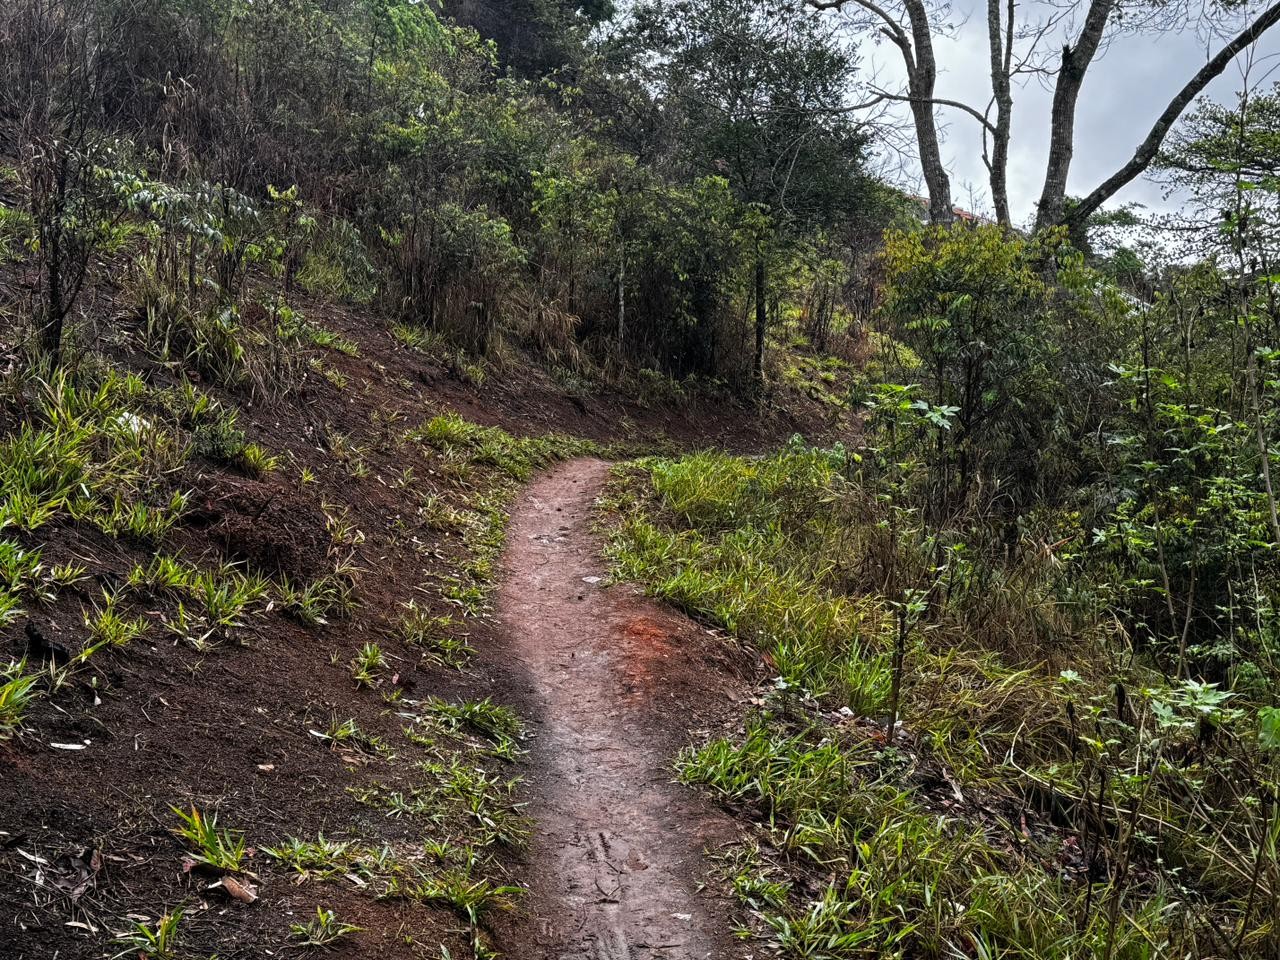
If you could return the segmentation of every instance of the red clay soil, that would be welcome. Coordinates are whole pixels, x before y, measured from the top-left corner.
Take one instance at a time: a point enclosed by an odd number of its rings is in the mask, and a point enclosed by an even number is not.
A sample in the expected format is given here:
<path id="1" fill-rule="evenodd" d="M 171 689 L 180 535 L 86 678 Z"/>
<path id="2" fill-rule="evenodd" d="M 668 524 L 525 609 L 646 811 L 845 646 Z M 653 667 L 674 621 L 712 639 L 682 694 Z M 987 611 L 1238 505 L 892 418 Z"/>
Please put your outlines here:
<path id="1" fill-rule="evenodd" d="M 693 392 L 683 401 L 640 403 L 605 389 L 575 397 L 535 367 L 502 370 L 480 385 L 393 340 L 383 323 L 357 312 L 302 300 L 307 320 L 358 342 L 359 356 L 316 350 L 332 379 L 309 367 L 297 392 L 269 404 L 207 382 L 200 385 L 237 414 L 249 439 L 284 457 L 284 467 L 261 479 L 197 458 L 155 494 L 161 503 L 176 488 L 195 492 L 190 515 L 164 539 L 163 550 L 206 568 L 230 560 L 262 574 L 306 583 L 331 562 L 326 502 L 364 537 L 354 549 L 358 605 L 349 619 L 307 628 L 274 611 L 206 651 L 173 644 L 153 629 L 146 640 L 100 654 L 66 686 L 28 710 L 22 733 L 0 745 L 0 960 L 99 960 L 119 952 L 113 935 L 183 906 L 182 954 L 251 960 L 286 949 L 290 926 L 322 907 L 363 928 L 329 956 L 410 960 L 447 944 L 455 957 L 470 953 L 464 924 L 445 906 L 376 898 L 343 880 L 298 884 L 293 874 L 261 852 L 249 859 L 260 893 L 253 905 L 230 900 L 185 866 L 170 806 L 197 804 L 256 846 L 320 837 L 421 852 L 420 840 L 431 828 L 356 799 L 371 789 L 410 791 L 431 752 L 405 739 L 402 721 L 383 697 L 493 699 L 543 723 L 526 764 L 536 839 L 518 878 L 533 891 L 515 915 L 500 918 L 507 957 L 727 956 L 728 932 L 694 884 L 707 868 L 701 845 L 727 836 L 730 823 L 671 780 L 671 758 L 693 735 L 691 724 L 717 729 L 738 688 L 723 644 L 623 588 L 588 585 L 582 577 L 604 575 L 587 512 L 607 467 L 582 461 L 550 472 L 527 491 L 511 530 L 501 633 L 479 619 L 462 626 L 479 655 L 464 671 L 432 663 L 394 633 L 408 600 L 429 616 L 458 613 L 440 588 L 469 558 L 460 534 L 433 527 L 418 508 L 429 498 L 465 508 L 476 490 L 443 474 L 440 454 L 404 443 L 405 429 L 447 409 L 525 435 L 552 429 L 600 440 L 762 449 L 801 429 L 808 437 L 836 436 L 843 427 L 831 410 L 796 396 L 763 408 Z M 86 643 L 85 614 L 158 548 L 61 521 L 18 537 L 23 548 L 41 548 L 45 564 L 85 564 L 91 576 L 0 631 L 0 663 L 26 658 L 39 669 L 65 660 Z M 141 351 L 137 322 L 121 305 L 103 304 L 98 319 L 122 345 L 113 361 L 159 389 L 198 377 Z M 395 761 L 334 749 L 310 732 L 347 718 L 394 747 Z M 357 690 L 348 664 L 365 643 L 380 643 L 396 668 L 377 687 Z M 172 601 L 147 596 L 125 611 L 155 624 L 174 612 Z M 17 429 L 19 405 L 0 403 L 0 439 Z M 0 367 L 14 358 L 1 347 L 16 338 L 0 328 Z"/>
<path id="2" fill-rule="evenodd" d="M 704 852 L 733 840 L 734 823 L 693 791 L 673 782 L 673 755 L 694 736 L 693 725 L 710 723 L 730 709 L 743 688 L 724 650 L 700 626 L 643 598 L 630 586 L 605 586 L 599 542 L 591 531 L 592 507 L 610 468 L 604 461 L 585 459 L 565 463 L 536 479 L 514 507 L 499 598 L 500 638 L 527 674 L 529 702 L 523 712 L 538 724 L 529 759 L 529 813 L 537 825 L 523 879 L 532 893 L 518 915 L 508 920 L 500 938 L 507 954 L 521 960 L 644 960 L 648 958 L 727 958 L 741 956 L 729 932 L 727 905 L 699 886 L 710 865 Z"/>

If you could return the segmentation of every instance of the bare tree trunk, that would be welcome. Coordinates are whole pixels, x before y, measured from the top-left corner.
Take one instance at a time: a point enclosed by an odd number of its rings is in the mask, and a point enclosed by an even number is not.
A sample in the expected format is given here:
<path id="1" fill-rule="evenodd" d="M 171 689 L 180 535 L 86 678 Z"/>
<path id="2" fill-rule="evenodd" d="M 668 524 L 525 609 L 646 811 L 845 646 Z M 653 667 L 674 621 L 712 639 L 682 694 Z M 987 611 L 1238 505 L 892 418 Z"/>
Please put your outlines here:
<path id="1" fill-rule="evenodd" d="M 887 739 L 891 744 L 896 738 L 896 729 L 900 711 L 901 681 L 903 672 L 907 637 L 910 630 L 906 600 L 905 596 L 897 613 L 898 622 L 891 667 L 891 685 L 886 730 Z"/>
<path id="2" fill-rule="evenodd" d="M 942 164 L 934 109 L 941 105 L 962 109 L 983 124 L 984 137 L 991 136 L 990 154 L 983 148 L 998 220 L 1009 223 L 1007 172 L 1013 101 L 1011 85 L 1017 0 L 988 0 L 987 9 L 991 80 L 995 120 L 961 102 L 936 96 L 936 64 L 926 0 L 901 0 L 901 6 L 882 6 L 879 0 L 805 0 L 810 7 L 819 10 L 857 6 L 866 13 L 879 32 L 900 49 L 908 79 L 908 95 L 881 93 L 872 103 L 885 99 L 910 101 L 920 159 L 929 195 L 931 222 L 947 223 L 954 219 L 949 179 Z M 1240 54 L 1280 21 L 1280 3 L 1271 4 L 1195 73 L 1169 103 L 1130 160 L 1070 211 L 1066 211 L 1066 192 L 1074 148 L 1075 119 L 1079 98 L 1088 70 L 1097 57 L 1108 27 L 1121 11 L 1121 0 L 1090 0 L 1076 42 L 1064 46 L 1057 72 L 1051 114 L 1049 153 L 1035 223 L 1036 229 L 1065 224 L 1078 245 L 1083 239 L 1086 221 L 1099 207 L 1148 168 L 1157 155 L 1170 129 L 1189 105 Z"/>
<path id="3" fill-rule="evenodd" d="M 988 0 L 988 28 L 990 52 L 992 97 L 996 112 L 991 149 L 986 159 L 997 222 L 1007 226 L 1011 224 L 1007 182 L 1007 174 L 1013 103 L 1011 81 L 1016 0 L 1007 0 L 1006 22 L 1002 24 L 1001 0 Z M 984 144 L 987 131 L 984 127 Z"/>
<path id="4" fill-rule="evenodd" d="M 954 219 L 950 182 L 941 158 L 940 144 L 934 112 L 937 69 L 930 25 L 925 0 L 902 0 L 908 26 L 899 21 L 900 14 L 892 13 L 874 0 L 806 0 L 810 7 L 821 10 L 843 7 L 846 2 L 861 7 L 879 26 L 879 31 L 900 49 L 908 79 L 908 95 L 892 98 L 909 100 L 923 174 L 929 196 L 930 222 L 937 224 L 948 224 Z"/>
<path id="5" fill-rule="evenodd" d="M 66 311 L 63 294 L 61 228 L 57 223 L 53 223 L 44 238 L 46 246 L 44 251 L 46 282 L 44 313 L 39 334 L 40 349 L 51 370 L 56 370 L 61 364 L 61 354 L 63 323 Z"/>
<path id="6" fill-rule="evenodd" d="M 1280 22 L 1280 3 L 1274 3 L 1230 41 L 1191 78 L 1168 104 L 1130 160 L 1114 174 L 1087 196 L 1066 216 L 1060 208 L 1049 223 L 1063 222 L 1075 233 L 1082 232 L 1088 217 L 1117 192 L 1145 171 L 1155 158 L 1172 126 L 1190 104 L 1207 86 L 1211 81 L 1221 74 L 1236 56 L 1259 39 L 1266 31 Z M 1042 199 L 1041 215 L 1044 210 Z"/>
<path id="7" fill-rule="evenodd" d="M 928 15 L 923 0 L 903 0 L 911 26 L 911 41 L 909 45 L 900 44 L 908 70 L 908 87 L 923 172 L 929 195 L 930 221 L 935 224 L 950 224 L 954 218 L 950 184 L 942 159 L 934 109 L 937 68 Z"/>
<path id="8" fill-rule="evenodd" d="M 619 350 L 623 349 L 625 343 L 626 325 L 625 321 L 626 313 L 626 298 L 625 293 L 626 271 L 625 247 L 619 254 L 617 278 L 617 342 Z"/>
<path id="9" fill-rule="evenodd" d="M 1110 17 L 1117 5 L 1117 0 L 1091 0 L 1084 24 L 1074 46 L 1064 46 L 1052 104 L 1050 146 L 1045 178 L 1036 218 L 1037 229 L 1063 222 L 1067 181 L 1073 153 L 1075 116 L 1080 92 L 1088 69 L 1097 53 Z"/>
<path id="10" fill-rule="evenodd" d="M 753 370 L 756 383 L 762 386 L 764 381 L 763 368 L 765 339 L 767 327 L 766 282 L 766 267 L 763 249 L 757 253 L 755 269 L 755 350 Z"/>

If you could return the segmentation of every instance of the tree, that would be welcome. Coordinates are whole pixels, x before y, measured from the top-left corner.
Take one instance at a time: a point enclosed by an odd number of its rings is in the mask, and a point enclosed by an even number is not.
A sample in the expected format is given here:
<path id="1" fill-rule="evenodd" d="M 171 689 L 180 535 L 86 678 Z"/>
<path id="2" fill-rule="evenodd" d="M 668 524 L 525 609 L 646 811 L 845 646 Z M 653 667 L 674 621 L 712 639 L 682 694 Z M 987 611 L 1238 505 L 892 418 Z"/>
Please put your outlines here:
<path id="1" fill-rule="evenodd" d="M 863 167 L 867 141 L 864 131 L 850 117 L 846 98 L 855 57 L 830 26 L 814 21 L 783 0 L 647 0 L 638 4 L 612 46 L 616 54 L 637 54 L 623 61 L 644 86 L 655 91 L 654 107 L 663 117 L 677 175 L 726 177 L 737 198 L 752 210 L 749 226 L 756 236 L 753 275 L 755 318 L 755 375 L 761 378 L 770 286 L 769 263 L 799 230 L 834 225 L 851 216 L 869 193 Z"/>
<path id="2" fill-rule="evenodd" d="M 1280 3 L 1272 4 L 1228 41 L 1193 74 L 1171 99 L 1128 161 L 1084 198 L 1067 209 L 1065 202 L 1066 179 L 1070 164 L 1074 138 L 1074 113 L 1087 69 L 1097 54 L 1105 29 L 1122 12 L 1120 0 L 1092 0 L 1082 31 L 1075 45 L 1065 47 L 1055 89 L 1050 148 L 1044 188 L 1038 208 L 1036 224 L 1038 228 L 1060 223 L 1067 226 L 1076 237 L 1082 234 L 1089 217 L 1120 190 L 1150 166 L 1173 125 L 1195 98 L 1241 53 L 1247 49 L 1280 20 Z"/>
<path id="3" fill-rule="evenodd" d="M 1241 273 L 1256 268 L 1268 271 L 1280 246 L 1280 87 L 1269 93 L 1241 92 L 1234 103 L 1222 104 L 1203 100 L 1183 119 L 1154 163 L 1159 180 L 1189 197 L 1186 213 L 1178 217 L 1179 234 L 1194 236 L 1197 246 L 1191 253 L 1203 255 L 1222 251 L 1237 259 Z"/>
<path id="4" fill-rule="evenodd" d="M 964 230 L 935 227 L 925 231 L 891 232 L 885 238 L 886 295 L 880 314 L 892 323 L 895 336 L 912 349 L 921 362 L 913 377 L 925 386 L 931 402 L 954 417 L 954 424 L 939 432 L 930 459 L 929 509 L 939 521 L 973 505 L 969 500 L 976 488 L 999 492 L 1005 505 L 1018 507 L 1028 498 L 1017 487 L 1032 484 L 1050 416 L 1043 413 L 1053 407 L 1057 342 L 1049 333 L 1051 294 L 1038 269 L 1044 258 L 1057 255 L 1051 243 L 1008 236 L 995 226 Z"/>
<path id="5" fill-rule="evenodd" d="M 111 232 L 119 215 L 99 171 L 110 145 L 99 125 L 101 66 L 97 56 L 111 23 L 96 23 L 85 0 L 37 0 L 9 11 L 0 22 L 0 36 L 10 37 L 12 55 L 0 56 L 0 117 L 9 120 L 20 172 L 25 182 L 32 231 L 31 244 L 39 271 L 39 290 L 34 315 L 37 350 L 51 368 L 61 364 L 63 329 L 88 279 L 95 252 Z"/>
<path id="6" fill-rule="evenodd" d="M 1195 233 L 1209 242 L 1211 251 L 1225 247 L 1234 268 L 1234 329 L 1244 334 L 1245 390 L 1269 513 L 1275 540 L 1280 543 L 1280 520 L 1267 437 L 1273 432 L 1276 413 L 1274 400 L 1276 352 L 1274 345 L 1280 330 L 1280 301 L 1272 281 L 1280 238 L 1280 151 L 1280 93 L 1256 94 L 1246 88 L 1232 106 L 1203 101 L 1178 130 L 1169 148 L 1156 161 L 1168 179 L 1191 195 L 1194 213 L 1189 222 Z"/>
<path id="7" fill-rule="evenodd" d="M 582 59 L 582 41 L 591 27 L 610 18 L 614 11 L 613 0 L 442 0 L 443 11 L 461 24 L 473 28 L 496 43 L 501 60 L 522 74 L 537 76 Z"/>
<path id="8" fill-rule="evenodd" d="M 1080 97 L 1089 69 L 1112 39 L 1124 32 L 1185 28 L 1188 9 L 1151 0 L 1089 0 L 1087 6 L 1075 2 L 1045 17 L 1042 7 L 1019 23 L 1016 0 L 986 0 L 992 96 L 985 109 L 935 95 L 934 35 L 945 29 L 946 4 L 929 9 L 922 0 L 806 0 L 814 10 L 857 10 L 859 25 L 878 29 L 901 49 L 909 82 L 905 93 L 877 90 L 874 102 L 885 99 L 906 100 L 911 106 L 919 155 L 930 195 L 931 218 L 935 223 L 950 222 L 950 185 L 941 166 L 938 134 L 932 113 L 941 106 L 960 110 L 978 122 L 990 147 L 984 154 L 998 220 L 1010 223 L 1007 189 L 1008 148 L 1012 129 L 1013 95 L 1012 78 L 1030 70 L 1053 78 L 1049 149 L 1035 223 L 1038 229 L 1065 224 L 1076 242 L 1082 239 L 1090 217 L 1107 201 L 1150 166 L 1174 123 L 1192 102 L 1238 55 L 1251 47 L 1280 20 L 1280 3 L 1271 4 L 1254 19 L 1235 15 L 1242 5 L 1234 0 L 1207 0 L 1203 19 L 1217 31 L 1233 21 L 1239 29 L 1179 88 L 1127 162 L 1078 202 L 1067 204 L 1066 189 L 1075 146 L 1075 123 Z M 1056 59 L 1039 55 L 1040 45 L 1064 29 L 1067 34 Z M 1072 15 L 1084 9 L 1077 28 Z"/>
<path id="9" fill-rule="evenodd" d="M 891 94 L 880 89 L 868 106 L 885 99 L 898 99 L 907 102 L 911 110 L 920 160 L 928 194 L 931 222 L 938 224 L 950 223 L 954 218 L 949 177 L 942 162 L 935 108 L 939 104 L 953 102 L 940 100 L 935 95 L 937 68 L 930 14 L 924 0 L 902 0 L 882 5 L 871 0 L 848 0 L 850 5 L 859 7 L 867 16 L 864 26 L 874 29 L 889 39 L 901 52 L 908 80 L 906 94 Z M 810 5 L 819 10 L 844 8 L 846 0 L 809 0 Z"/>

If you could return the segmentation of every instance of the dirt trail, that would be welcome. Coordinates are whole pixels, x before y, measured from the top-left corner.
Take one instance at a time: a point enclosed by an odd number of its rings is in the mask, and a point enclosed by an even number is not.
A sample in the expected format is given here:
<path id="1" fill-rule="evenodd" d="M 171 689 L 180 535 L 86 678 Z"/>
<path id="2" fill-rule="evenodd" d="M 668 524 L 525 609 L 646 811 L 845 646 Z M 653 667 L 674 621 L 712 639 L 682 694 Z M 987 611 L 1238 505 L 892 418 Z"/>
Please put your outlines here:
<path id="1" fill-rule="evenodd" d="M 697 626 L 621 586 L 605 588 L 598 541 L 591 532 L 592 506 L 608 473 L 608 463 L 576 459 L 536 479 L 513 509 L 499 602 L 500 636 L 524 669 L 536 732 L 530 755 L 531 816 L 537 821 L 525 878 L 533 893 L 500 936 L 507 955 L 520 960 L 684 960 L 737 957 L 727 923 L 727 907 L 696 887 L 708 868 L 702 851 L 733 837 L 732 823 L 692 791 L 672 782 L 671 759 L 699 721 L 729 705 L 735 685 L 723 651 Z"/>

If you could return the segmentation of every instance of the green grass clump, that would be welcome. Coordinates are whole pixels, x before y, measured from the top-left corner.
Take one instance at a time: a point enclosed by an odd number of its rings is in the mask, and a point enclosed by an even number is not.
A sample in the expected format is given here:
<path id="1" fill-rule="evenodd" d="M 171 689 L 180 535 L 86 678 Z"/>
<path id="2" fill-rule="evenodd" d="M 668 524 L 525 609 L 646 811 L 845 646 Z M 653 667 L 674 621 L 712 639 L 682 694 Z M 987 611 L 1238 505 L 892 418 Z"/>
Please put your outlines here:
<path id="1" fill-rule="evenodd" d="M 396 323 L 391 328 L 392 336 L 404 346 L 416 352 L 427 354 L 443 354 L 447 348 L 447 339 L 437 331 L 430 331 L 423 328 L 403 323 Z"/>
<path id="2" fill-rule="evenodd" d="M 148 625 L 144 617 L 128 617 L 120 612 L 120 599 L 118 594 L 106 594 L 103 605 L 92 613 L 85 616 L 85 624 L 88 629 L 91 645 L 100 646 L 123 647 L 145 635 Z"/>
<path id="3" fill-rule="evenodd" d="M 355 720 L 350 718 L 341 721 L 335 716 L 325 731 L 311 730 L 312 735 L 336 747 L 343 746 L 371 755 L 389 755 L 390 753 L 385 743 L 379 737 L 367 733 L 359 727 Z"/>
<path id="4" fill-rule="evenodd" d="M 821 507 L 843 481 L 826 456 L 788 455 L 760 462 L 716 453 L 703 453 L 675 461 L 644 461 L 643 466 L 663 506 L 677 520 L 660 524 L 643 509 L 627 511 L 615 527 L 608 550 L 617 577 L 645 583 L 654 593 L 753 641 L 768 653 L 781 678 L 819 694 L 834 693 L 853 709 L 869 713 L 881 708 L 888 691 L 888 663 L 863 641 L 884 631 L 884 609 L 875 601 L 838 591 L 839 560 L 814 547 L 830 517 Z"/>
<path id="5" fill-rule="evenodd" d="M 467 919 L 473 930 L 477 929 L 482 917 L 494 908 L 503 909 L 509 907 L 514 897 L 521 895 L 524 891 L 520 886 L 496 884 L 487 878 L 475 878 L 467 869 L 456 869 L 424 878 L 414 891 L 416 897 L 425 901 L 441 903 L 450 906 Z"/>
<path id="6" fill-rule="evenodd" d="M 353 341 L 333 331 L 312 325 L 308 325 L 305 329 L 305 336 L 315 345 L 330 349 L 349 357 L 356 357 L 360 356 L 358 345 Z"/>
<path id="7" fill-rule="evenodd" d="M 327 947 L 361 930 L 358 926 L 340 921 L 333 911 L 317 906 L 315 917 L 305 924 L 293 924 L 290 928 L 291 937 L 296 941 L 298 946 L 303 948 L 316 947 Z"/>
<path id="8" fill-rule="evenodd" d="M 193 434 L 193 453 L 215 463 L 232 466 L 253 477 L 262 477 L 278 470 L 281 463 L 280 457 L 272 454 L 259 444 L 248 442 L 246 435 L 236 424 L 236 416 L 232 410 L 197 426 Z"/>
<path id="9" fill-rule="evenodd" d="M 159 540 L 184 512 L 187 494 L 179 491 L 157 495 L 163 488 L 163 479 L 187 460 L 188 449 L 179 432 L 155 418 L 150 408 L 154 399 L 140 379 L 110 372 L 96 380 L 78 384 L 63 374 L 41 387 L 40 403 L 33 417 L 0 443 L 0 527 L 33 531 L 60 517 L 91 524 L 111 536 L 130 534 L 147 540 Z"/>
<path id="10" fill-rule="evenodd" d="M 254 606 L 268 594 L 269 584 L 262 577 L 246 575 L 233 565 L 228 564 L 216 569 L 202 570 L 195 574 L 190 585 L 191 596 L 203 609 L 214 631 L 226 634 L 245 626 L 248 615 Z"/>
<path id="11" fill-rule="evenodd" d="M 709 450 L 674 460 L 656 460 L 647 462 L 653 487 L 668 508 L 685 522 L 699 529 L 766 525 L 802 505 L 810 506 L 835 484 L 838 474 L 831 458 L 820 451 L 806 451 L 756 459 L 744 458 Z"/>
<path id="12" fill-rule="evenodd" d="M 523 726 L 515 713 L 487 698 L 477 701 L 464 701 L 453 703 L 433 697 L 424 703 L 423 716 L 447 731 L 457 733 L 468 731 L 485 737 L 503 754 L 513 751 L 523 731 Z"/>
<path id="13" fill-rule="evenodd" d="M 216 813 L 205 815 L 193 804 L 188 812 L 176 807 L 170 807 L 179 820 L 179 825 L 174 832 L 187 842 L 191 854 L 198 863 L 219 871 L 228 872 L 238 872 L 242 867 L 247 848 L 243 834 L 225 829 L 219 830 Z"/>
<path id="14" fill-rule="evenodd" d="M 350 673 L 358 686 L 373 686 L 377 683 L 379 676 L 388 668 L 388 659 L 377 643 L 368 642 L 361 647 L 351 661 L 350 666 Z"/>
<path id="15" fill-rule="evenodd" d="M 973 558 L 963 543 L 931 529 L 847 450 L 812 450 L 794 442 L 776 455 L 750 459 L 715 452 L 636 462 L 611 485 L 609 554 L 616 573 L 752 644 L 777 675 L 774 690 L 740 736 L 716 739 L 680 756 L 679 776 L 756 819 L 766 843 L 728 878 L 759 933 L 783 956 L 839 960 L 876 956 L 1033 958 L 1217 956 L 1220 945 L 1211 930 L 1232 929 L 1242 957 L 1261 957 L 1273 939 L 1273 881 L 1266 878 L 1268 817 L 1241 803 L 1221 766 L 1238 758 L 1181 767 L 1169 758 L 1201 754 L 1192 741 L 1207 728 L 1247 753 L 1261 735 L 1231 691 L 1198 681 L 1174 681 L 1136 663 L 1130 649 L 1108 651 L 1106 625 L 1082 626 L 1055 590 L 1061 577 Z M 1030 630 L 1074 640 L 1065 672 L 1020 635 Z M 1027 789 L 1057 798 L 1074 822 L 1067 829 L 1025 805 Z M 1093 873 L 1063 869 L 1083 836 L 1092 836 Z M 1026 809 L 1039 834 L 1004 821 L 1002 803 Z M 932 777 L 965 802 L 953 808 L 921 784 Z M 1002 797 L 980 813 L 972 797 Z"/>
<path id="16" fill-rule="evenodd" d="M 561 435 L 516 438 L 500 428 L 482 426 L 466 420 L 453 411 L 436 416 L 406 434 L 409 441 L 426 444 L 442 452 L 462 456 L 468 464 L 495 468 L 512 479 L 521 482 L 527 481 L 535 469 L 561 459 L 589 452 L 595 448 L 588 442 Z"/>
<path id="17" fill-rule="evenodd" d="M 115 942 L 124 948 L 116 957 L 143 957 L 152 960 L 177 960 L 181 956 L 178 945 L 180 927 L 184 911 L 179 908 L 162 917 L 154 928 L 144 921 L 135 921 L 133 929 L 115 937 Z"/>
<path id="18" fill-rule="evenodd" d="M 177 604 L 177 613 L 165 622 L 166 629 L 176 637 L 201 647 L 212 641 L 231 638 L 266 613 L 270 596 L 276 592 L 288 597 L 288 586 L 276 587 L 263 576 L 245 571 L 239 564 L 229 563 L 205 569 L 197 567 L 169 554 L 158 554 L 146 565 L 136 564 L 125 579 L 125 588 L 135 599 L 154 596 Z"/>
<path id="19" fill-rule="evenodd" d="M 11 661 L 0 669 L 0 739 L 6 739 L 19 729 L 26 712 L 38 695 L 37 684 L 41 675 L 25 673 L 26 664 L 25 660 Z"/>
<path id="20" fill-rule="evenodd" d="M 780 730 L 769 717 L 752 720 L 742 740 L 717 740 L 682 755 L 678 769 L 683 782 L 706 786 L 733 803 L 757 811 L 784 866 L 797 857 L 810 864 L 809 873 L 827 878 L 817 897 L 803 897 L 752 858 L 730 878 L 735 891 L 786 957 L 861 958 L 871 956 L 974 956 L 1028 959 L 1103 956 L 1110 940 L 1116 957 L 1163 957 L 1150 949 L 1151 924 L 1169 925 L 1175 888 L 1122 890 L 1107 883 L 1095 890 L 1045 871 L 1038 863 L 991 844 L 983 830 L 965 820 L 926 810 L 908 789 L 884 777 L 875 751 L 865 743 L 836 742 L 818 727 L 792 733 Z M 1118 897 L 1124 925 L 1114 930 L 1105 912 L 1088 908 L 1091 895 L 1101 902 Z"/>
<path id="21" fill-rule="evenodd" d="M 354 584 L 351 578 L 339 573 L 323 575 L 304 584 L 296 584 L 287 577 L 282 578 L 278 587 L 283 610 L 301 623 L 308 626 L 322 626 L 328 624 L 331 618 L 339 618 L 347 616 L 355 605 Z"/>
<path id="22" fill-rule="evenodd" d="M 449 615 L 432 615 L 418 607 L 415 602 L 411 601 L 405 605 L 405 613 L 396 628 L 396 633 L 403 642 L 421 650 L 426 658 L 442 664 L 461 668 L 474 653 L 464 637 L 458 634 L 460 621 Z"/>
<path id="23" fill-rule="evenodd" d="M 358 848 L 352 842 L 329 840 L 322 833 L 314 841 L 293 837 L 288 838 L 278 845 L 264 847 L 263 852 L 297 873 L 300 879 L 330 879 L 348 871 L 357 858 Z"/>
<path id="24" fill-rule="evenodd" d="M 44 566 L 41 560 L 41 550 L 25 550 L 16 540 L 6 539 L 0 541 L 0 587 L 12 593 L 29 592 L 41 584 Z"/>

